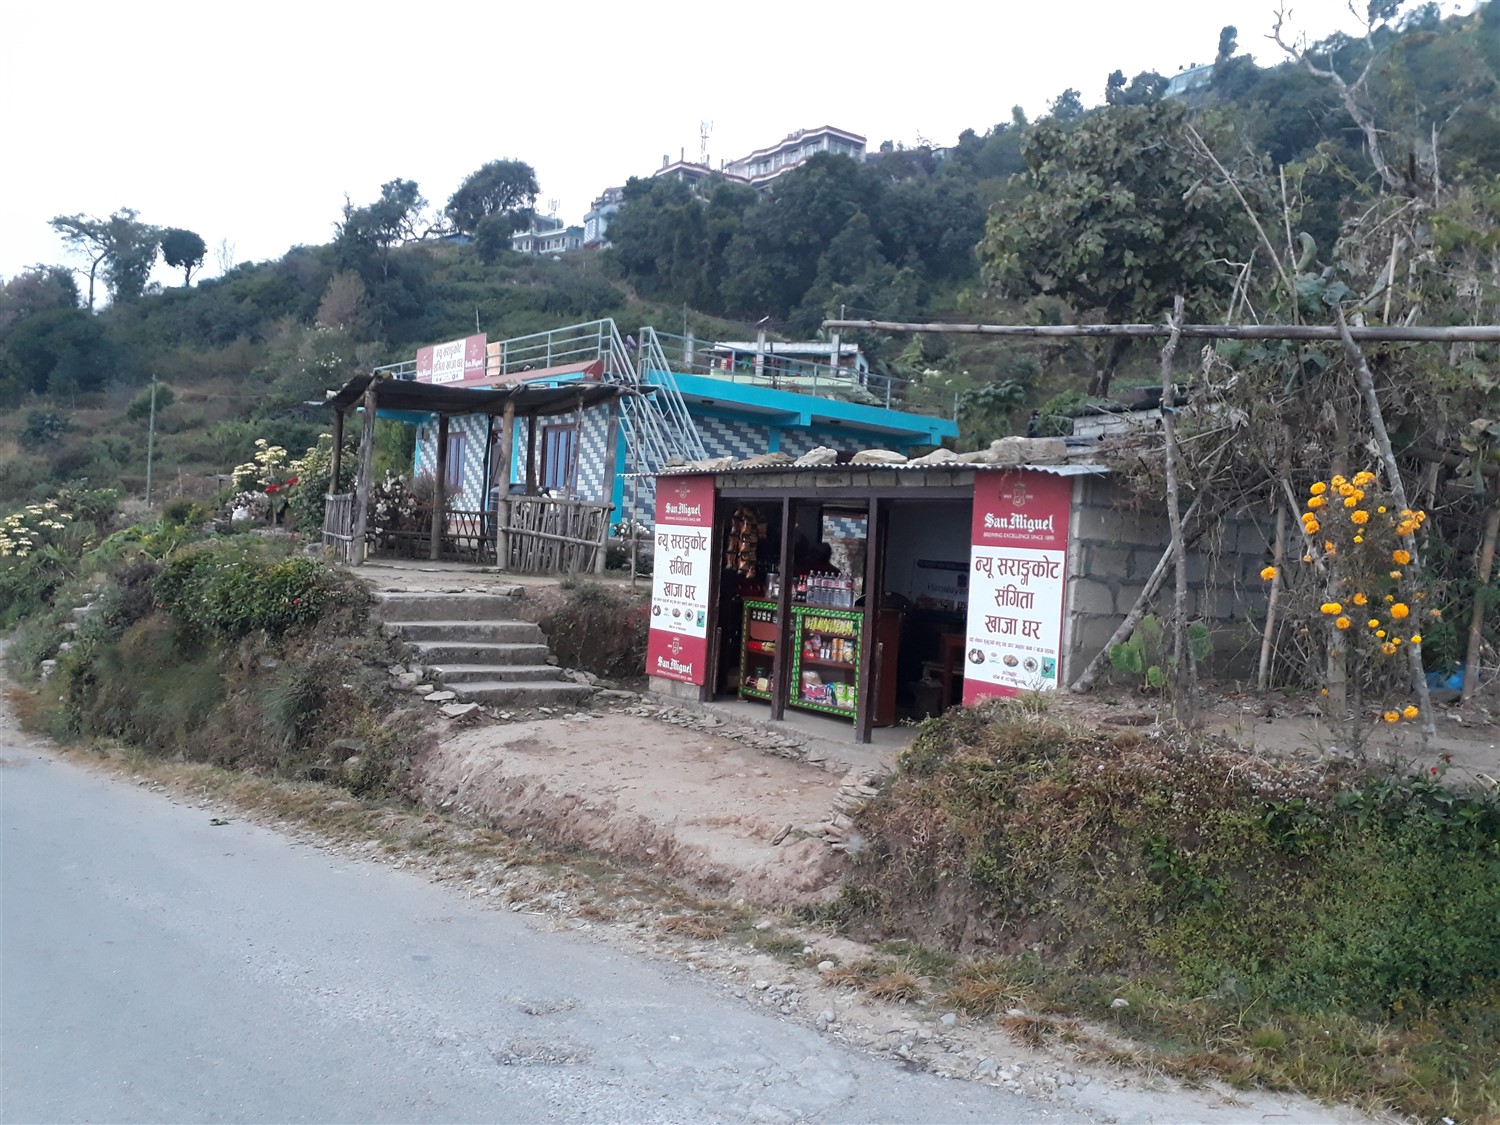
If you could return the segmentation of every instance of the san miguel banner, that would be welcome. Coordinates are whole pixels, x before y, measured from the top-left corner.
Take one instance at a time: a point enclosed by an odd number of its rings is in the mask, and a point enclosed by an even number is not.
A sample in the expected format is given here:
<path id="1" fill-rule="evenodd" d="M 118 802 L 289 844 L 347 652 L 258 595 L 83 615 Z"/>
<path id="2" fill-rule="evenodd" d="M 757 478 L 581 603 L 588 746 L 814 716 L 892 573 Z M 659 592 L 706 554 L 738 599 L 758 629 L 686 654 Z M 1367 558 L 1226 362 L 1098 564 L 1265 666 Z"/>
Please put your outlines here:
<path id="1" fill-rule="evenodd" d="M 653 565 L 653 592 L 647 655 L 647 674 L 699 685 L 705 682 L 707 659 L 707 616 L 710 587 L 710 551 L 714 498 L 713 478 L 701 476 L 659 477 L 656 484 L 655 541 Z"/>
<path id="2" fill-rule="evenodd" d="M 486 335 L 478 334 L 459 340 L 419 349 L 416 359 L 416 381 L 437 384 L 476 380 L 485 375 L 487 339 Z"/>
<path id="3" fill-rule="evenodd" d="M 1052 474 L 1022 470 L 1013 472 L 976 474 L 972 529 L 963 702 L 968 705 L 988 696 L 1057 689 L 1059 681 L 1072 480 Z"/>

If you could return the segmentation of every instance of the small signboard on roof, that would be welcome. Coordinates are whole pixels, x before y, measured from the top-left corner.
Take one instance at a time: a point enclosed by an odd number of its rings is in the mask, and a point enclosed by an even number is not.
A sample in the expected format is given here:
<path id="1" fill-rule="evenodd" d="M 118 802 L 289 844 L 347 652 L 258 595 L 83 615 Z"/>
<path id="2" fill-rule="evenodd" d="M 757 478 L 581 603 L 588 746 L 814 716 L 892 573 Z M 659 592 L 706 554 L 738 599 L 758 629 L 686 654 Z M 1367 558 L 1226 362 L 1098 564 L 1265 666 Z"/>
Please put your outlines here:
<path id="1" fill-rule="evenodd" d="M 442 384 L 475 380 L 485 376 L 487 336 L 482 333 L 458 340 L 419 349 L 417 354 L 415 381 L 434 384 Z"/>

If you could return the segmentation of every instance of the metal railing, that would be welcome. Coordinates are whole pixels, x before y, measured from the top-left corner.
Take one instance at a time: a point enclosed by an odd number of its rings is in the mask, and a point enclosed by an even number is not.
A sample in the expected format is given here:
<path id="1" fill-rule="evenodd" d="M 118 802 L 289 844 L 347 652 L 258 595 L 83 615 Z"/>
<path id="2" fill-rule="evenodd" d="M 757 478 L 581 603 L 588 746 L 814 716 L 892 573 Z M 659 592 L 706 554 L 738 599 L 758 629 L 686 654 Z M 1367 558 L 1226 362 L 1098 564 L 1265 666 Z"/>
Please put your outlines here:
<path id="1" fill-rule="evenodd" d="M 764 351 L 728 348 L 723 342 L 650 331 L 663 365 L 678 372 L 870 405 L 898 408 L 904 405 L 911 382 L 895 377 L 778 353 L 778 342 L 766 340 Z"/>

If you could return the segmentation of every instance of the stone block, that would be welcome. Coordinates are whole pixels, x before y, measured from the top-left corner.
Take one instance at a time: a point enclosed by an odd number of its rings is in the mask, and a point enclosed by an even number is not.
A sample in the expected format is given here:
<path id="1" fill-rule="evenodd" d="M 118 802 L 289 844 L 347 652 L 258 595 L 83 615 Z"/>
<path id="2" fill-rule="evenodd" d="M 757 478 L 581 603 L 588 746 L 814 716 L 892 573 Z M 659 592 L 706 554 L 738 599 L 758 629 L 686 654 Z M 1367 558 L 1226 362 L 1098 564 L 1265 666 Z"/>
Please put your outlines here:
<path id="1" fill-rule="evenodd" d="M 1070 612 L 1076 615 L 1105 615 L 1112 616 L 1117 612 L 1115 591 L 1112 586 L 1103 582 L 1085 578 L 1073 584 L 1070 594 Z"/>
<path id="2" fill-rule="evenodd" d="M 1083 553 L 1081 577 L 1110 580 L 1121 580 L 1133 577 L 1133 570 L 1135 551 L 1131 549 L 1095 544 L 1086 545 Z"/>

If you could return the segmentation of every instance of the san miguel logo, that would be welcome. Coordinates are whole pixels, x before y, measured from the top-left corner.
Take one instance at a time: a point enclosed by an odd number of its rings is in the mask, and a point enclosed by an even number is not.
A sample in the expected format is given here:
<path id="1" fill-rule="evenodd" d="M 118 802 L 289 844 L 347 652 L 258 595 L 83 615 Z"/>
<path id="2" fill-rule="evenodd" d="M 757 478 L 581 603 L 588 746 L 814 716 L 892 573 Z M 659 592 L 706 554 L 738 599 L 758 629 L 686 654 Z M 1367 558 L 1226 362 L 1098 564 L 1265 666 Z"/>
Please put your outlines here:
<path id="1" fill-rule="evenodd" d="M 1049 515 L 1044 518 L 1030 517 L 1021 512 L 1013 512 L 1006 514 L 986 513 L 984 517 L 984 526 L 988 529 L 1033 532 L 1043 531 L 1050 532 L 1055 531 L 1055 515 Z"/>
<path id="2" fill-rule="evenodd" d="M 1011 505 L 1016 508 L 1023 508 L 1035 498 L 1035 494 L 1028 489 L 1023 479 L 1016 479 L 1009 489 L 1007 498 L 1007 491 L 1003 486 L 998 497 L 1002 502 L 1008 498 Z"/>
<path id="3" fill-rule="evenodd" d="M 693 490 L 686 482 L 679 481 L 676 486 L 675 491 L 680 500 L 686 500 Z"/>
<path id="4" fill-rule="evenodd" d="M 674 636 L 668 646 L 668 648 L 674 658 L 679 657 L 684 649 L 680 638 Z"/>

